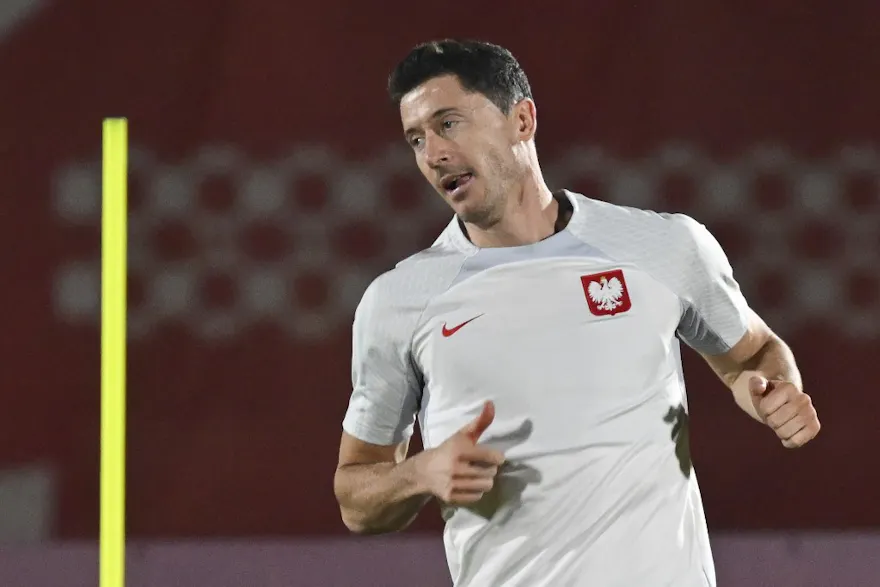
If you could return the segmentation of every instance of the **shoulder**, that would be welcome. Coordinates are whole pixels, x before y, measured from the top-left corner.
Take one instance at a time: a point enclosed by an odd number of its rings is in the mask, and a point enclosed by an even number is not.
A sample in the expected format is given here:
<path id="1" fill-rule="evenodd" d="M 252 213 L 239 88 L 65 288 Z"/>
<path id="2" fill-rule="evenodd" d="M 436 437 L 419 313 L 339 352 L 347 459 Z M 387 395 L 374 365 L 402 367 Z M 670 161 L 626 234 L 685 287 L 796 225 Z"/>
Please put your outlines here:
<path id="1" fill-rule="evenodd" d="M 671 258 L 692 259 L 706 247 L 713 248 L 718 245 L 707 227 L 691 216 L 681 213 L 671 213 L 620 205 L 589 198 L 580 194 L 572 194 L 580 210 L 578 225 L 572 228 L 577 236 L 606 250 L 611 256 L 634 257 L 643 262 L 662 257 L 667 260 Z"/>
<path id="2" fill-rule="evenodd" d="M 659 212 L 651 209 L 626 206 L 589 198 L 580 194 L 573 194 L 576 202 L 583 212 L 582 216 L 585 227 L 595 233 L 627 231 L 639 239 L 658 240 L 672 239 L 676 241 L 691 242 L 703 237 L 706 227 L 694 218 L 682 213 Z"/>
<path id="3" fill-rule="evenodd" d="M 724 251 L 705 225 L 689 215 L 623 206 L 575 195 L 576 200 L 581 212 L 578 224 L 573 230 L 579 238 L 594 245 L 616 261 L 634 265 L 681 294 L 707 279 L 714 279 L 731 271 Z"/>
<path id="4" fill-rule="evenodd" d="M 395 267 L 378 275 L 367 287 L 356 311 L 356 320 L 365 318 L 367 314 L 393 320 L 407 322 L 418 318 L 431 299 L 444 292 L 453 282 L 467 257 L 465 253 L 457 248 L 444 237 L 445 231 L 432 245 L 398 262 Z"/>

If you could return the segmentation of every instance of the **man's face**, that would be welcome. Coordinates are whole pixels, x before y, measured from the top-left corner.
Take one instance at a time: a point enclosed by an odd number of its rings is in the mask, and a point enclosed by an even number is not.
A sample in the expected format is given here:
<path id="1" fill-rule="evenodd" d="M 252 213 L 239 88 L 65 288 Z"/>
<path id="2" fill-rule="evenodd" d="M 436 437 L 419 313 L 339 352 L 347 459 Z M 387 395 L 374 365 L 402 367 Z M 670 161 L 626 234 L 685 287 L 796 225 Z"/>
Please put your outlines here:
<path id="1" fill-rule="evenodd" d="M 464 90 L 455 76 L 448 75 L 431 79 L 404 96 L 399 107 L 406 139 L 413 149 L 421 172 L 463 221 L 487 228 L 499 220 L 506 198 L 518 175 L 514 147 L 519 141 L 516 116 L 513 111 L 509 117 L 481 93 L 469 93 Z"/>

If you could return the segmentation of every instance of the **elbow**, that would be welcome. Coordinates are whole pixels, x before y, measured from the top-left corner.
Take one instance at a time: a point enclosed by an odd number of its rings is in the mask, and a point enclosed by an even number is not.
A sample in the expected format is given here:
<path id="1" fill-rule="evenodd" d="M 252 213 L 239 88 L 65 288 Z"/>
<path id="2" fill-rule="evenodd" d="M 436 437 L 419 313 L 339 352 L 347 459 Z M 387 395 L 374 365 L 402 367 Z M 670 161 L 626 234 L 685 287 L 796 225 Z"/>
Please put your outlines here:
<path id="1" fill-rule="evenodd" d="M 363 536 L 387 533 L 395 530 L 386 528 L 379 523 L 375 516 L 350 503 L 342 496 L 337 494 L 336 498 L 340 513 L 341 520 L 350 533 Z"/>
<path id="2" fill-rule="evenodd" d="M 408 511 L 382 504 L 375 504 L 374 500 L 366 499 L 358 493 L 338 470 L 334 480 L 334 492 L 343 524 L 353 534 L 362 536 L 394 533 L 404 529 L 410 525 L 413 519 L 405 519 Z"/>
<path id="3" fill-rule="evenodd" d="M 352 535 L 367 536 L 391 533 L 398 531 L 398 528 L 392 528 L 373 523 L 363 515 L 340 508 L 342 522 Z"/>
<path id="4" fill-rule="evenodd" d="M 357 535 L 367 535 L 369 532 L 369 528 L 362 516 L 356 515 L 355 513 L 348 510 L 340 505 L 341 520 L 350 533 Z"/>
<path id="5" fill-rule="evenodd" d="M 335 495 L 340 514 L 341 520 L 346 528 L 353 534 L 358 535 L 368 535 L 374 533 L 368 515 L 356 507 L 352 507 L 349 496 L 337 486 Z"/>

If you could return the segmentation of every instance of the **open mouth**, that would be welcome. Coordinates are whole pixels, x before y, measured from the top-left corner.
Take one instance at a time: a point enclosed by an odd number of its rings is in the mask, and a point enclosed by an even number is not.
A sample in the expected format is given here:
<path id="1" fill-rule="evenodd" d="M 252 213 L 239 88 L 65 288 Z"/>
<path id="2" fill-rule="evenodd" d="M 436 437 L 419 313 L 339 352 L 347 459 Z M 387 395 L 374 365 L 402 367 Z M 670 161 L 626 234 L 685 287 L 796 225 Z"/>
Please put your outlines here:
<path id="1" fill-rule="evenodd" d="M 448 195 L 453 197 L 461 194 L 473 179 L 473 173 L 462 173 L 444 178 L 441 182 L 442 187 L 447 194 Z"/>

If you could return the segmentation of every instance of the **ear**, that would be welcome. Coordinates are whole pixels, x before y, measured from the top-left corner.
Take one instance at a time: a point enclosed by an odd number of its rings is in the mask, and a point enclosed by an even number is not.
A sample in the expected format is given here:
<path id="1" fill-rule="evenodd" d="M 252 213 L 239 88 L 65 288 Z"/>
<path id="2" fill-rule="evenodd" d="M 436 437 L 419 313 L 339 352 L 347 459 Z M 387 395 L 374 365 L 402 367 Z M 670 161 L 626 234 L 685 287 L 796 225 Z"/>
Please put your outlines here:
<path id="1" fill-rule="evenodd" d="M 524 142 L 533 139 L 536 132 L 537 123 L 536 112 L 536 107 L 533 100 L 525 98 L 513 106 L 511 110 L 511 117 L 516 125 L 516 134 L 518 139 Z"/>

